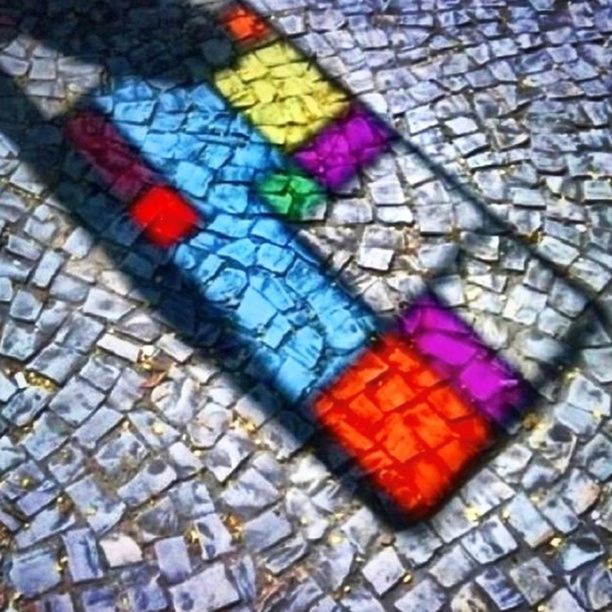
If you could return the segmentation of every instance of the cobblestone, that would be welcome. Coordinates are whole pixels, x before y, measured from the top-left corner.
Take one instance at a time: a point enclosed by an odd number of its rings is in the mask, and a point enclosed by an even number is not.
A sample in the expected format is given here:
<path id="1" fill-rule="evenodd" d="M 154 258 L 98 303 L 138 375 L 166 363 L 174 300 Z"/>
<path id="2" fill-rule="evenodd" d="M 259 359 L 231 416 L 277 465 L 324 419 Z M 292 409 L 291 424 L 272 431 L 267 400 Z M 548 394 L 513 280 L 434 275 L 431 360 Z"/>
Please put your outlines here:
<path id="1" fill-rule="evenodd" d="M 36 26 L 46 4 L 10 2 L 0 21 L 0 556 L 0 606 L 55 610 L 263 609 L 328 611 L 545 609 L 551 612 L 608 609 L 612 600 L 606 536 L 612 529 L 610 408 L 612 352 L 607 312 L 612 264 L 608 204 L 612 199 L 607 60 L 610 14 L 602 1 L 439 3 L 266 0 L 255 3 L 285 34 L 256 44 L 253 62 L 210 23 L 213 2 L 176 3 L 164 9 L 131 7 L 129 12 L 107 0 L 86 7 L 61 2 Z M 324 277 L 389 321 L 426 288 L 433 289 L 503 357 L 534 383 L 537 399 L 438 511 L 413 525 L 387 523 L 371 485 L 364 488 L 359 471 L 323 434 L 303 395 L 331 352 L 341 361 L 370 333 L 367 325 L 350 330 L 357 313 L 316 287 L 320 262 Z M 60 153 L 63 137 L 56 127 L 90 94 L 148 160 L 202 208 L 205 230 L 179 254 L 154 248 L 127 221 L 101 180 L 73 153 Z M 261 209 L 251 213 L 254 197 L 246 188 L 260 168 L 281 167 L 280 157 L 246 122 L 218 119 L 219 103 L 204 80 L 215 73 L 218 84 L 281 149 L 290 150 L 353 103 L 344 85 L 400 133 L 384 154 L 331 194 L 291 173 L 266 188 L 270 204 L 296 222 L 289 230 Z M 210 308 L 169 267 L 174 257 L 209 274 L 205 289 Z M 240 313 L 241 341 L 223 321 L 228 310 Z M 308 322 L 314 312 L 335 312 L 326 329 Z M 314 146 L 312 173 L 331 182 Z M 345 345 L 326 344 L 340 326 L 346 331 Z M 303 60 L 284 43 L 285 35 L 307 53 Z M 292 382 L 278 396 L 270 391 L 282 378 Z M 370 163 L 366 146 L 346 149 Z M 99 93 L 115 82 L 116 103 Z M 342 130 L 336 129 L 335 154 L 340 155 Z M 131 188 L 125 175 L 111 191 Z M 11 32 L 10 17 L 19 22 L 20 35 Z M 318 64 L 335 80 L 320 79 Z M 271 356 L 262 368 L 261 347 Z"/>

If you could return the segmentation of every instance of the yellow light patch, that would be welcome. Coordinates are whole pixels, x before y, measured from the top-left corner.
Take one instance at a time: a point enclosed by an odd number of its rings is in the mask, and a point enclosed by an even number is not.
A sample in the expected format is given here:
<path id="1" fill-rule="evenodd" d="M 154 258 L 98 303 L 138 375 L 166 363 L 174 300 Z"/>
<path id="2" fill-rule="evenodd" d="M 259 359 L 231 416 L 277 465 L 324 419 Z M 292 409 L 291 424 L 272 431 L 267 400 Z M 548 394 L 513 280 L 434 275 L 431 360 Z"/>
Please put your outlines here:
<path id="1" fill-rule="evenodd" d="M 256 127 L 271 141 L 289 151 L 293 150 L 307 141 L 333 120 L 347 110 L 349 102 L 345 93 L 327 80 L 316 67 L 285 42 L 277 42 L 242 56 L 234 68 L 221 70 L 215 76 L 215 84 L 223 96 L 234 106 L 244 112 Z"/>

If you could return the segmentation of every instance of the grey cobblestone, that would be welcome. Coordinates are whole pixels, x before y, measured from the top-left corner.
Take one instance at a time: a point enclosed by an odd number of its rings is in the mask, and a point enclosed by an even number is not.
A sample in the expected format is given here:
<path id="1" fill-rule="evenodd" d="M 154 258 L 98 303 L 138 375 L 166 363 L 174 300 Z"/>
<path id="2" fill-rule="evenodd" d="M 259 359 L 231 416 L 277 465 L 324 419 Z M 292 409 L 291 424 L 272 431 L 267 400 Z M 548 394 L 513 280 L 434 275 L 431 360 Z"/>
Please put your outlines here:
<path id="1" fill-rule="evenodd" d="M 59 161 L 70 181 L 55 193 L 55 167 L 39 176 L 26 161 L 28 154 L 7 136 L 22 120 L 3 91 L 0 112 L 0 608 L 64 611 L 237 609 L 334 611 L 543 609 L 552 612 L 609 609 L 612 595 L 607 537 L 612 532 L 610 395 L 612 353 L 609 324 L 588 309 L 593 298 L 609 312 L 612 268 L 609 204 L 612 199 L 608 51 L 612 19 L 605 2 L 506 1 L 481 3 L 373 1 L 260 0 L 254 4 L 298 44 L 409 139 L 408 148 L 399 145 L 299 223 L 299 234 L 362 299 L 387 318 L 422 291 L 426 281 L 528 378 L 540 374 L 539 398 L 525 418 L 432 518 L 394 530 L 355 493 L 352 465 L 333 448 L 313 454 L 322 436 L 311 416 L 287 409 L 230 345 L 215 363 L 208 355 L 223 329 L 198 311 L 177 279 L 165 277 L 163 253 L 140 250 L 138 232 L 122 222 L 100 185 L 73 157 Z M 186 66 L 177 58 L 188 38 L 181 30 L 180 44 L 166 44 L 189 21 L 182 9 L 211 8 L 211 2 L 174 3 L 162 25 L 154 9 L 136 7 L 120 25 L 123 57 L 107 53 L 104 23 L 116 28 L 106 0 L 86 8 L 70 2 L 53 2 L 67 29 L 55 41 L 74 36 L 74 45 L 52 50 L 24 33 L 10 40 L 4 15 L 0 17 L 0 71 L 14 77 L 45 118 L 62 116 L 82 93 L 97 87 L 109 76 L 100 64 L 112 55 L 113 69 L 129 75 L 142 57 L 157 56 L 149 76 L 165 86 L 209 71 L 203 61 L 222 63 L 231 50 L 200 23 L 207 38 Z M 72 180 L 87 187 L 79 209 L 93 218 L 87 229 L 68 214 Z M 40 137 L 39 159 L 47 159 L 61 139 L 53 127 L 27 126 Z M 145 132 L 154 108 L 142 101 L 125 109 Z M 70 26 L 85 18 L 97 35 L 86 45 Z M 548 369 L 557 355 L 567 356 L 567 368 L 552 376 Z M 586 314 L 591 330 L 571 337 Z M 466 186 L 483 206 L 476 206 L 457 187 Z M 490 211 L 509 223 L 506 229 L 486 217 Z M 124 34 L 134 21 L 138 32 L 129 42 Z M 172 317 L 192 332 L 183 339 Z M 454 186 L 441 176 L 444 169 L 456 179 Z M 82 50 L 93 44 L 100 58 Z"/>

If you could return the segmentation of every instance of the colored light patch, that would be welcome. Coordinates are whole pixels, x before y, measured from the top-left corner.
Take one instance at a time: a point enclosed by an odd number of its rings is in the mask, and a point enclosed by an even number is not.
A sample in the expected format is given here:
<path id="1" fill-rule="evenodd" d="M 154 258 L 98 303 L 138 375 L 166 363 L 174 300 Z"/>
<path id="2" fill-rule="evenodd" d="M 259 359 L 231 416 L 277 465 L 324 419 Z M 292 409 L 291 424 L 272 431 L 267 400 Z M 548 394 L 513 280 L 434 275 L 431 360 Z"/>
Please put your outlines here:
<path id="1" fill-rule="evenodd" d="M 285 160 L 250 124 L 228 108 L 214 91 L 204 86 L 177 89 L 172 94 L 182 101 L 181 107 L 170 100 L 156 106 L 149 128 L 151 133 L 161 133 L 170 118 L 180 119 L 181 141 L 171 150 L 159 143 L 143 150 L 145 161 L 157 170 L 166 183 L 189 197 L 189 202 L 206 221 L 206 226 L 184 238 L 171 253 L 171 261 L 186 281 L 197 290 L 216 325 L 223 330 L 228 344 L 239 347 L 245 355 L 245 370 L 271 385 L 289 402 L 298 402 L 314 390 L 325 386 L 350 364 L 363 349 L 376 325 L 373 314 L 325 274 L 324 266 L 308 248 L 296 239 L 297 229 L 270 215 L 269 207 L 255 191 L 255 184 L 259 179 L 283 171 Z M 118 82 L 112 95 L 127 101 L 133 95 L 156 97 L 144 85 L 135 93 L 131 84 Z M 132 122 L 121 122 L 120 131 L 129 142 L 141 136 L 141 126 Z M 309 183 L 297 181 L 297 176 L 291 179 L 296 189 Z M 143 211 L 152 205 L 144 199 Z M 116 120 L 115 107 L 109 119 Z M 218 138 L 220 127 L 225 137 Z M 204 158 L 208 163 L 195 163 Z"/>
<path id="2" fill-rule="evenodd" d="M 216 72 L 214 79 L 217 88 L 232 105 L 246 114 L 255 126 L 271 141 L 287 151 L 293 150 L 307 141 L 348 108 L 347 94 L 327 80 L 310 60 L 303 57 L 286 42 L 276 42 L 246 54 L 240 57 L 235 67 Z"/>
<path id="3" fill-rule="evenodd" d="M 410 306 L 403 314 L 400 321 L 401 332 L 406 335 L 418 351 L 428 359 L 433 370 L 439 375 L 449 379 L 450 383 L 464 394 L 480 412 L 501 425 L 508 423 L 525 405 L 529 396 L 529 389 L 522 377 L 485 344 L 471 328 L 455 314 L 431 296 L 425 296 Z"/>
<path id="4" fill-rule="evenodd" d="M 427 364 L 397 335 L 391 332 L 362 354 L 315 403 L 315 415 L 357 462 L 364 472 L 401 508 L 413 517 L 420 517 L 430 512 L 446 495 L 469 464 L 492 442 L 493 434 L 486 420 L 447 383 L 440 380 Z"/>
<path id="5" fill-rule="evenodd" d="M 109 187 L 111 193 L 125 202 L 129 202 L 141 192 L 149 188 L 158 181 L 154 173 L 151 169 L 129 145 L 116 128 L 102 114 L 92 111 L 81 111 L 68 121 L 65 128 L 66 138 L 89 162 L 100 177 Z"/>
<path id="6" fill-rule="evenodd" d="M 272 210 L 291 219 L 298 220 L 308 215 L 310 211 L 323 201 L 325 194 L 320 185 L 295 168 L 273 172 L 257 185 L 257 190 L 259 194 L 268 204 Z"/>
<path id="7" fill-rule="evenodd" d="M 220 22 L 234 40 L 242 44 L 251 44 L 261 42 L 267 40 L 273 33 L 265 21 L 250 9 L 243 5 L 237 4 L 229 7 L 220 14 Z"/>
<path id="8" fill-rule="evenodd" d="M 196 226 L 198 216 L 191 206 L 176 192 L 166 186 L 154 186 L 139 197 L 130 208 L 130 213 L 134 221 L 143 228 L 148 238 L 157 245 L 166 248 L 185 238 Z"/>
<path id="9" fill-rule="evenodd" d="M 293 159 L 302 169 L 318 179 L 321 184 L 332 190 L 338 189 L 353 177 L 360 169 L 373 162 L 388 146 L 393 137 L 392 132 L 383 122 L 359 104 L 351 105 L 348 113 L 323 129 L 313 140 L 294 153 Z"/>

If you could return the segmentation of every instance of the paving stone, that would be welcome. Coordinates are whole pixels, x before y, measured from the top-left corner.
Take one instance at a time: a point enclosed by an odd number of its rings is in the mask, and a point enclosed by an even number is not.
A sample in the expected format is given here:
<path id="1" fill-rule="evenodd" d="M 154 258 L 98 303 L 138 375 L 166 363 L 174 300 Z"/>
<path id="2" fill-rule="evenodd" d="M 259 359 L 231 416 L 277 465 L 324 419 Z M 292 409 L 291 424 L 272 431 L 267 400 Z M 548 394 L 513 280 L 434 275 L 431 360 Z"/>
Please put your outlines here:
<path id="1" fill-rule="evenodd" d="M 260 472 L 252 468 L 248 468 L 239 476 L 234 484 L 230 485 L 222 495 L 224 502 L 230 506 L 234 511 L 243 516 L 251 516 L 256 512 L 262 510 L 266 507 L 278 501 L 280 494 L 277 488 L 270 483 Z"/>
<path id="2" fill-rule="evenodd" d="M 98 347 L 107 351 L 112 354 L 134 363 L 138 361 L 140 351 L 140 347 L 136 344 L 118 337 L 113 334 L 108 333 L 101 337 L 97 344 Z"/>
<path id="3" fill-rule="evenodd" d="M 55 344 L 51 344 L 46 348 L 28 365 L 31 369 L 58 383 L 64 383 L 68 378 L 77 368 L 79 363 L 83 358 L 82 354 L 72 349 Z"/>
<path id="4" fill-rule="evenodd" d="M 121 373 L 108 398 L 108 405 L 113 408 L 121 412 L 126 413 L 131 411 L 136 403 L 144 394 L 144 390 L 142 384 L 145 379 L 143 375 L 131 369 L 123 367 Z"/>
<path id="5" fill-rule="evenodd" d="M 76 445 L 69 441 L 63 447 L 52 454 L 48 460 L 48 466 L 54 477 L 58 482 L 64 485 L 69 483 L 82 474 L 85 469 L 85 456 L 82 450 Z"/>
<path id="6" fill-rule="evenodd" d="M 163 459 L 155 458 L 142 467 L 140 471 L 130 480 L 124 485 L 117 490 L 117 494 L 123 499 L 128 506 L 138 506 L 148 500 L 153 496 L 158 494 L 176 480 L 177 475 L 174 469 L 166 463 Z"/>
<path id="7" fill-rule="evenodd" d="M 612 444 L 609 439 L 598 433 L 579 451 L 578 455 L 582 465 L 586 465 L 588 472 L 593 476 L 602 482 L 607 480 L 612 473 L 612 466 L 610 460 L 612 453 Z"/>
<path id="8" fill-rule="evenodd" d="M 208 468 L 220 482 L 225 481 L 254 450 L 253 443 L 245 436 L 229 432 L 217 442 L 214 448 L 205 457 L 205 464 Z"/>
<path id="9" fill-rule="evenodd" d="M 534 506 L 524 494 L 518 494 L 514 498 L 505 508 L 505 512 L 508 517 L 509 524 L 522 535 L 526 542 L 533 548 L 535 548 L 552 537 L 554 531 Z"/>
<path id="10" fill-rule="evenodd" d="M 92 476 L 89 475 L 69 486 L 66 490 L 72 499 L 96 534 L 104 533 L 114 526 L 121 518 L 124 512 L 125 507 L 123 503 L 112 497 L 103 490 Z"/>
<path id="11" fill-rule="evenodd" d="M 32 281 L 36 287 L 43 289 L 48 288 L 51 282 L 64 263 L 64 259 L 61 254 L 50 250 L 45 252 L 40 260 L 32 278 Z"/>
<path id="12" fill-rule="evenodd" d="M 140 609 L 144 611 L 156 611 L 166 608 L 169 602 L 166 595 L 158 583 L 159 573 L 155 568 L 145 565 L 141 565 L 126 569 L 121 572 L 121 581 L 126 587 L 127 600 L 128 604 L 131 608 Z"/>
<path id="13" fill-rule="evenodd" d="M 104 401 L 105 396 L 94 387 L 81 379 L 74 377 L 56 394 L 49 404 L 50 409 L 70 425 L 77 426 L 95 411 L 98 406 Z"/>
<path id="14" fill-rule="evenodd" d="M 495 517 L 481 524 L 478 530 L 475 530 L 465 536 L 462 540 L 462 544 L 473 558 L 480 563 L 484 563 L 497 560 L 507 555 L 517 548 L 518 545 L 508 530 L 504 527 L 499 518 Z"/>
<path id="15" fill-rule="evenodd" d="M 35 322 L 43 307 L 43 305 L 32 293 L 22 290 L 18 290 L 11 302 L 9 313 L 15 319 L 28 322 Z"/>
<path id="16" fill-rule="evenodd" d="M 37 612 L 41 612 L 44 610 L 52 610 L 52 612 L 73 612 L 74 608 L 70 594 L 54 594 L 46 597 L 42 598 L 36 607 Z"/>
<path id="17" fill-rule="evenodd" d="M 490 603 L 486 598 L 481 589 L 473 582 L 469 582 L 458 590 L 450 602 L 450 609 L 454 612 L 459 612 L 462 610 L 470 610 L 486 612 L 490 607 Z"/>
<path id="18" fill-rule="evenodd" d="M 401 612 L 414 612 L 421 610 L 425 607 L 429 610 L 436 611 L 440 609 L 444 604 L 446 598 L 443 591 L 433 580 L 426 578 L 415 586 L 405 595 L 396 601 L 394 605 Z"/>
<path id="19" fill-rule="evenodd" d="M 572 469 L 566 483 L 562 494 L 564 500 L 576 514 L 580 515 L 590 508 L 596 500 L 600 492 L 600 487 L 590 478 L 583 472 L 577 469 Z"/>
<path id="20" fill-rule="evenodd" d="M 56 337 L 56 341 L 62 345 L 84 353 L 89 352 L 104 329 L 103 325 L 89 317 L 86 317 L 76 313 L 70 314 L 68 320 L 60 330 Z"/>
<path id="21" fill-rule="evenodd" d="M 38 460 L 42 460 L 59 447 L 67 438 L 70 433 L 70 429 L 66 422 L 51 413 L 44 413 L 35 423 L 30 434 L 24 439 L 23 444 L 29 453 Z"/>
<path id="22" fill-rule="evenodd" d="M 123 533 L 114 533 L 106 536 L 99 541 L 101 549 L 108 564 L 111 568 L 137 563 L 142 561 L 143 556 L 140 548 L 134 539 Z"/>
<path id="23" fill-rule="evenodd" d="M 247 544 L 255 551 L 261 551 L 277 543 L 291 534 L 292 530 L 291 526 L 287 520 L 283 517 L 278 509 L 273 509 L 264 513 L 258 517 L 245 523 L 245 536 Z"/>
<path id="24" fill-rule="evenodd" d="M 198 533 L 198 539 L 202 552 L 202 557 L 207 560 L 212 560 L 219 556 L 232 550 L 232 538 L 230 534 L 219 517 L 215 514 L 210 514 L 200 519 L 195 522 L 195 527 Z"/>
<path id="25" fill-rule="evenodd" d="M 470 480 L 463 488 L 461 492 L 462 497 L 468 505 L 477 509 L 482 514 L 486 513 L 514 495 L 513 490 L 508 486 L 491 471 L 485 468 Z"/>
<path id="26" fill-rule="evenodd" d="M 62 248 L 69 254 L 76 258 L 83 258 L 88 254 L 93 244 L 93 238 L 87 231 L 82 228 L 76 228 L 65 241 Z"/>
<path id="27" fill-rule="evenodd" d="M 265 557 L 265 564 L 267 569 L 275 575 L 279 575 L 286 570 L 293 564 L 305 556 L 308 552 L 308 546 L 303 537 L 298 534 L 276 545 Z"/>
<path id="28" fill-rule="evenodd" d="M 92 532 L 87 529 L 74 529 L 65 533 L 62 537 L 68 557 L 68 565 L 71 576 L 74 582 L 78 582 L 100 578 L 104 575 L 96 545 L 96 541 Z"/>
<path id="29" fill-rule="evenodd" d="M 555 593 L 546 603 L 546 608 L 552 612 L 582 612 L 583 609 L 567 589 L 563 588 Z"/>
<path id="30" fill-rule="evenodd" d="M 60 583 L 61 577 L 57 568 L 57 558 L 54 549 L 43 547 L 16 555 L 13 559 L 13 565 L 9 573 L 9 579 L 18 591 L 28 597 L 39 595 Z"/>
<path id="31" fill-rule="evenodd" d="M 447 588 L 451 587 L 464 580 L 470 573 L 475 566 L 475 564 L 459 545 L 455 545 L 447 552 L 442 555 L 431 567 L 430 572 L 434 577 L 443 587 Z"/>
<path id="32" fill-rule="evenodd" d="M 0 401 L 4 402 L 6 403 L 17 391 L 17 387 L 0 371 Z"/>
<path id="33" fill-rule="evenodd" d="M 569 589 L 583 607 L 587 609 L 604 609 L 609 606 L 612 600 L 611 579 L 609 570 L 605 568 L 604 564 L 595 564 L 587 567 L 582 571 L 570 576 L 566 579 Z"/>
<path id="34" fill-rule="evenodd" d="M 15 540 L 19 549 L 24 549 L 43 541 L 48 538 L 64 531 L 74 526 L 75 518 L 72 513 L 63 512 L 56 506 L 51 506 L 37 513 L 27 530 L 22 530 L 16 535 Z"/>
<path id="35" fill-rule="evenodd" d="M 372 592 L 364 588 L 360 588 L 356 589 L 353 589 L 346 595 L 341 600 L 342 605 L 352 612 L 357 612 L 361 611 L 366 612 L 383 612 L 385 609 L 375 598 Z"/>
<path id="36" fill-rule="evenodd" d="M 345 521 L 341 529 L 348 539 L 361 553 L 365 553 L 369 544 L 375 536 L 378 530 L 376 519 L 370 510 L 366 508 L 362 508 Z"/>
<path id="37" fill-rule="evenodd" d="M 363 568 L 362 572 L 366 579 L 379 595 L 383 595 L 395 585 L 398 583 L 405 571 L 398 557 L 393 548 L 388 547 L 373 557 Z"/>
<path id="38" fill-rule="evenodd" d="M 92 288 L 88 293 L 86 301 L 83 307 L 83 313 L 94 315 L 111 322 L 116 322 L 132 309 L 131 305 L 127 302 L 118 296 L 97 288 Z"/>
<path id="39" fill-rule="evenodd" d="M 476 577 L 476 581 L 485 591 L 499 609 L 503 610 L 515 608 L 525 603 L 521 593 L 513 587 L 501 571 L 493 567 L 488 569 L 480 575 Z"/>
<path id="40" fill-rule="evenodd" d="M 554 590 L 555 586 L 551 570 L 538 558 L 534 558 L 526 561 L 517 567 L 510 570 L 509 573 L 512 579 L 524 597 L 531 606 L 535 605 Z"/>
<path id="41" fill-rule="evenodd" d="M 216 610 L 238 602 L 239 595 L 235 587 L 229 580 L 225 568 L 221 562 L 213 565 L 179 585 L 170 588 L 173 604 L 176 610 L 193 610 L 195 605 L 200 605 L 209 610 Z"/>
<path id="42" fill-rule="evenodd" d="M 96 612 L 113 609 L 118 601 L 119 597 L 118 590 L 116 587 L 108 586 L 98 586 L 83 591 L 81 595 L 81 601 L 84 608 L 87 612 Z"/>
<path id="43" fill-rule="evenodd" d="M 188 578 L 191 573 L 192 568 L 187 548 L 183 537 L 178 536 L 173 538 L 167 538 L 159 540 L 155 543 L 155 550 L 161 572 L 167 581 L 171 583 L 182 582 Z"/>
<path id="44" fill-rule="evenodd" d="M 561 551 L 558 557 L 558 562 L 565 572 L 569 572 L 599 557 L 604 554 L 603 546 L 595 534 L 582 531 L 571 536 L 571 537 Z"/>
<path id="45" fill-rule="evenodd" d="M 461 500 L 456 498 L 451 500 L 433 518 L 431 523 L 437 534 L 446 542 L 451 542 L 469 531 L 473 527 L 467 517 L 467 509 Z"/>

